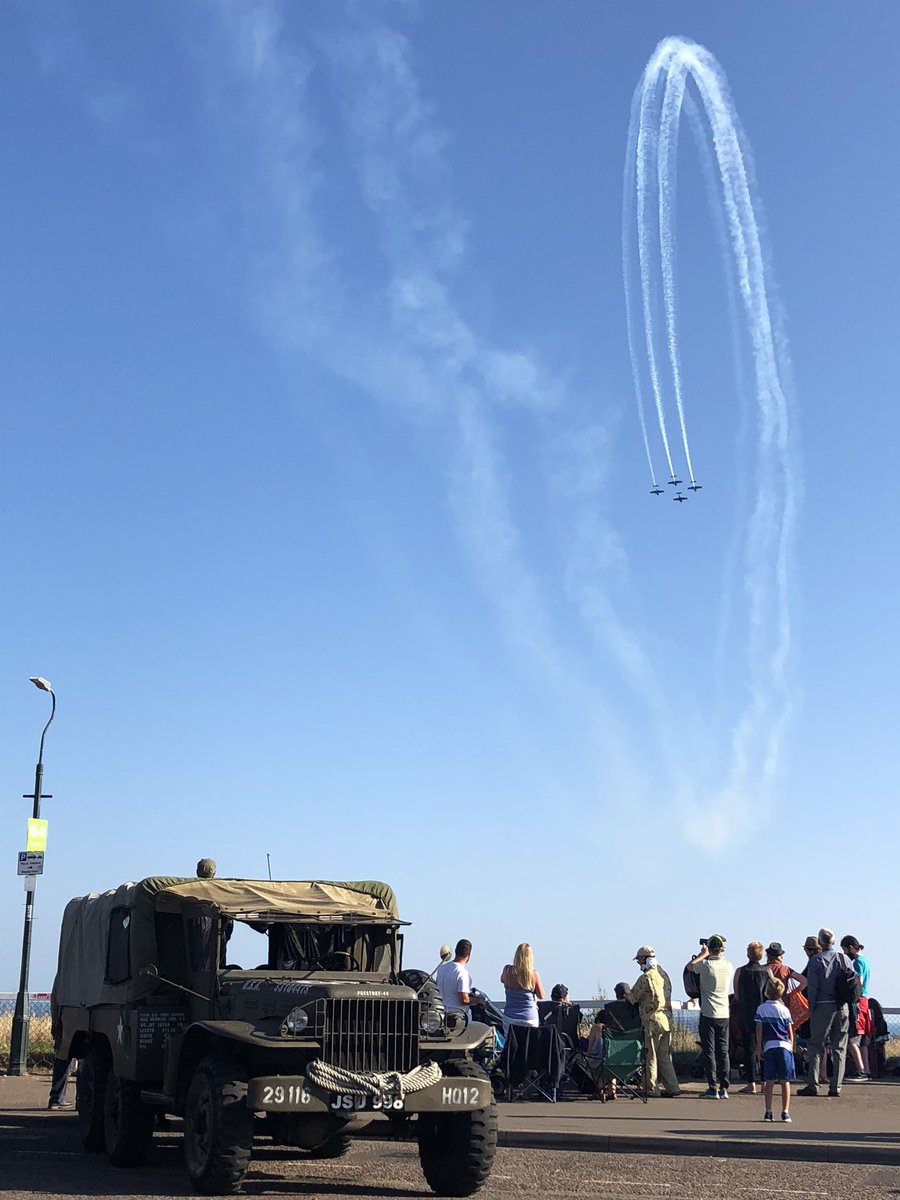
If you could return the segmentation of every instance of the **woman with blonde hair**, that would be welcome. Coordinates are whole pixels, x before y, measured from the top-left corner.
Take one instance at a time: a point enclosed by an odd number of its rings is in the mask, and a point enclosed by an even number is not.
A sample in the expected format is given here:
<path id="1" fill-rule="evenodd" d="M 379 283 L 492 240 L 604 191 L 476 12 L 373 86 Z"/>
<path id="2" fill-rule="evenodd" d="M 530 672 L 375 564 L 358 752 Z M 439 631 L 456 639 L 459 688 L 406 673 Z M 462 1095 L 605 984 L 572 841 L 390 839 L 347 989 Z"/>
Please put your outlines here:
<path id="1" fill-rule="evenodd" d="M 544 998 L 544 991 L 539 974 L 535 968 L 532 949 L 528 943 L 521 943 L 516 949 L 513 964 L 507 964 L 501 973 L 500 981 L 505 988 L 506 998 L 504 1009 L 504 1025 L 506 1029 L 511 1025 L 535 1027 L 539 1025 L 537 1001 Z"/>

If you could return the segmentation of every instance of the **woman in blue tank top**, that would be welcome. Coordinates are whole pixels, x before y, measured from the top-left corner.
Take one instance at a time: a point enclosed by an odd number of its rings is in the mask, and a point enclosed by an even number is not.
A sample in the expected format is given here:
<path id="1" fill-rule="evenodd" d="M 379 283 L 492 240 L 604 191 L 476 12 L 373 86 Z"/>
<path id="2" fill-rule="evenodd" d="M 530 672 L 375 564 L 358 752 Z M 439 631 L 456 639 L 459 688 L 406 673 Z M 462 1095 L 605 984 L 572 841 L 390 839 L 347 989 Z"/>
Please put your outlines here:
<path id="1" fill-rule="evenodd" d="M 537 1005 L 537 1000 L 544 998 L 545 993 L 538 973 L 534 967 L 532 948 L 528 943 L 522 943 L 517 947 L 512 965 L 507 964 L 501 973 L 500 981 L 505 987 L 506 999 L 504 1009 L 504 1028 L 514 1025 L 535 1027 L 539 1025 Z"/>

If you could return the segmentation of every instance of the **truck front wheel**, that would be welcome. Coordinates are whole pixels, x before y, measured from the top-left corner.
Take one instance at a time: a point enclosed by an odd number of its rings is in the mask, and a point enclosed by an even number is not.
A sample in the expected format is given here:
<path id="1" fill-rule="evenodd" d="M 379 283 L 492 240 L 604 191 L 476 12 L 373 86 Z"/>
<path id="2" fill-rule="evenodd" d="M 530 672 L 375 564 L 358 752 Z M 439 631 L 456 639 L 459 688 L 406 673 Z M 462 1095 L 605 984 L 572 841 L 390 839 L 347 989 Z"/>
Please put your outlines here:
<path id="1" fill-rule="evenodd" d="M 471 1112 L 441 1113 L 421 1113 L 417 1119 L 419 1156 L 425 1180 L 438 1196 L 469 1196 L 481 1188 L 490 1174 L 497 1143 L 497 1122 L 496 1105 L 492 1102 L 488 1108 Z M 480 1078 L 486 1078 L 485 1073 L 475 1063 L 450 1060 L 444 1067 L 446 1075 Z"/>
<path id="2" fill-rule="evenodd" d="M 92 1040 L 84 1056 L 78 1078 L 76 1102 L 79 1132 L 84 1148 L 90 1152 L 101 1152 L 105 1149 L 104 1118 L 104 1101 L 107 1078 L 110 1070 L 110 1057 L 107 1044 L 101 1040 Z"/>
<path id="3" fill-rule="evenodd" d="M 104 1129 L 107 1154 L 112 1164 L 122 1167 L 132 1167 L 140 1165 L 145 1161 L 152 1139 L 155 1121 L 155 1111 L 141 1100 L 139 1084 L 130 1080 L 120 1079 L 113 1071 L 109 1071 L 106 1080 L 104 1106 Z"/>
<path id="4" fill-rule="evenodd" d="M 196 1068 L 187 1093 L 184 1116 L 184 1146 L 188 1174 L 196 1191 L 209 1195 L 230 1195 L 239 1191 L 250 1163 L 253 1132 L 253 1114 L 248 1111 L 246 1102 L 248 1075 L 239 1064 L 216 1057 L 208 1057 L 200 1062 Z"/>

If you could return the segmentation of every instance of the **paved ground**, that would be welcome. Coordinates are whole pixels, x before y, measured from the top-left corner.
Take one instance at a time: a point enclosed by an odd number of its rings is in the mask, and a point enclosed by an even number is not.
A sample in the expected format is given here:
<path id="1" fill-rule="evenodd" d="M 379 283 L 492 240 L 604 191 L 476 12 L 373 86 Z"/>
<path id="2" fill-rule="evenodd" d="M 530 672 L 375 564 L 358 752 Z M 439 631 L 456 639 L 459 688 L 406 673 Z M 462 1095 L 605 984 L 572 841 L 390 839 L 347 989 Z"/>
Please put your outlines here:
<path id="1" fill-rule="evenodd" d="M 736 1097 L 726 1102 L 705 1102 L 694 1098 L 651 1102 L 647 1107 L 621 1100 L 609 1106 L 583 1101 L 554 1105 L 521 1104 L 501 1106 L 504 1147 L 498 1153 L 491 1181 L 481 1194 L 487 1200 L 596 1196 L 611 1200 L 692 1196 L 702 1200 L 876 1200 L 900 1196 L 900 1165 L 822 1161 L 824 1149 L 847 1144 L 864 1154 L 874 1149 L 900 1163 L 898 1124 L 900 1085 L 888 1083 L 847 1087 L 841 1101 L 799 1100 L 793 1126 L 762 1125 L 760 1098 Z M 0 1078 L 0 1193 L 12 1200 L 41 1196 L 41 1200 L 67 1200 L 74 1196 L 151 1200 L 188 1194 L 178 1122 L 156 1136 L 151 1158 L 143 1169 L 115 1170 L 102 1155 L 88 1155 L 81 1149 L 72 1113 L 45 1110 L 47 1080 Z M 344 1160 L 320 1163 L 298 1157 L 294 1152 L 260 1145 L 244 1189 L 249 1196 L 289 1196 L 351 1200 L 367 1197 L 397 1198 L 428 1195 L 419 1168 L 415 1146 L 361 1138 Z M 753 1161 L 748 1152 L 779 1159 L 793 1145 L 814 1162 Z M 557 1148 L 523 1148 L 538 1135 L 553 1137 Z M 664 1154 L 638 1152 L 655 1146 L 645 1138 L 669 1138 Z M 613 1146 L 631 1153 L 605 1153 L 610 1138 Z M 703 1153 L 705 1141 L 715 1148 Z"/>
<path id="2" fill-rule="evenodd" d="M 846 1083 L 839 1099 L 794 1097 L 791 1105 L 793 1122 L 789 1125 L 762 1123 L 763 1105 L 761 1096 L 745 1096 L 733 1091 L 728 1101 L 710 1101 L 698 1099 L 705 1085 L 689 1084 L 682 1098 L 652 1100 L 646 1105 L 625 1098 L 608 1105 L 584 1100 L 557 1103 L 522 1103 L 501 1105 L 501 1144 L 562 1149 L 624 1150 L 674 1154 L 707 1154 L 859 1163 L 900 1164 L 900 1080 Z"/>

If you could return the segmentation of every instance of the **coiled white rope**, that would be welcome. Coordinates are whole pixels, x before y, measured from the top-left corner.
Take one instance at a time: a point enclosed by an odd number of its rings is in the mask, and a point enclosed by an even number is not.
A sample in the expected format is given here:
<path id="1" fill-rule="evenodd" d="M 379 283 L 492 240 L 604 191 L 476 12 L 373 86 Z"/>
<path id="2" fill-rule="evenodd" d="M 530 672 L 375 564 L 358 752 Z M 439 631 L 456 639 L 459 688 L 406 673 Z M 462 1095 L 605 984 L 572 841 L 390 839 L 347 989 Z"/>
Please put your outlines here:
<path id="1" fill-rule="evenodd" d="M 344 1094 L 403 1099 L 406 1094 L 421 1090 L 440 1081 L 443 1077 L 440 1065 L 435 1062 L 420 1064 L 407 1073 L 393 1072 L 357 1072 L 324 1063 L 320 1060 L 315 1060 L 307 1065 L 306 1077 L 318 1087 L 326 1091 Z"/>

